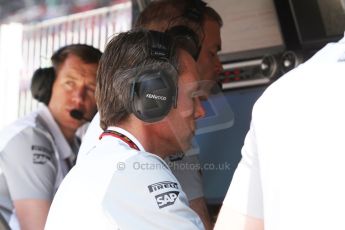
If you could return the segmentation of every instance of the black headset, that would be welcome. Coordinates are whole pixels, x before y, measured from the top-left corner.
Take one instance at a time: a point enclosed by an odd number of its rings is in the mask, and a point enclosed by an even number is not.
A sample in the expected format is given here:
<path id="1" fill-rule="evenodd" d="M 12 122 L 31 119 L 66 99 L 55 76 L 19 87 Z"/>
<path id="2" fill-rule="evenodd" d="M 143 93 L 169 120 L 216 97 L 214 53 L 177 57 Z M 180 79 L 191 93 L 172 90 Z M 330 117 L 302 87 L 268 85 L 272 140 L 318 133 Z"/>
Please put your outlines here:
<path id="1" fill-rule="evenodd" d="M 161 63 L 160 64 L 158 69 L 148 69 L 141 71 L 136 75 L 135 80 L 132 84 L 131 95 L 131 106 L 133 114 L 142 121 L 150 123 L 162 120 L 170 111 L 172 107 L 176 108 L 178 93 L 177 80 L 178 72 L 176 67 L 171 62 L 171 49 L 178 45 L 181 48 L 187 51 L 195 58 L 198 52 L 198 37 L 190 28 L 183 26 L 175 26 L 165 32 L 149 31 L 150 39 L 149 47 L 150 51 L 150 58 L 152 58 Z"/>
<path id="2" fill-rule="evenodd" d="M 203 14 L 206 7 L 207 3 L 201 0 L 191 0 L 189 4 L 187 3 L 186 11 L 184 12 L 183 16 L 191 20 L 198 21 L 196 22 L 201 22 L 203 19 Z"/>
<path id="3" fill-rule="evenodd" d="M 46 68 L 38 68 L 33 74 L 31 82 L 31 93 L 33 98 L 47 105 L 48 105 L 51 97 L 52 89 L 53 84 L 55 80 L 55 71 L 53 67 L 50 67 Z"/>
<path id="4" fill-rule="evenodd" d="M 33 98 L 47 105 L 48 105 L 51 97 L 53 85 L 56 78 L 56 74 L 55 69 L 52 65 L 51 67 L 43 68 L 38 68 L 33 74 L 31 82 L 31 88 L 30 88 Z M 52 57 L 57 57 L 61 55 L 61 53 L 69 46 L 66 46 L 59 49 L 55 52 L 53 53 Z"/>

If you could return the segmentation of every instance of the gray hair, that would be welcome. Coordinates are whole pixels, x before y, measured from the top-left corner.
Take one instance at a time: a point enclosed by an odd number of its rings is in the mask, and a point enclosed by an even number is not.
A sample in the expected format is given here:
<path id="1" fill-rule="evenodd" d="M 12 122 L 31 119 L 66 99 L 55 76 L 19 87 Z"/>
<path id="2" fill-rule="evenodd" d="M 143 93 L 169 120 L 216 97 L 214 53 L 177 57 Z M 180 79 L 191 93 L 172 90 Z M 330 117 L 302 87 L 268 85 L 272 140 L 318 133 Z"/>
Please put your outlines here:
<path id="1" fill-rule="evenodd" d="M 151 36 L 149 30 L 139 29 L 121 33 L 115 37 L 108 43 L 100 61 L 97 77 L 97 83 L 95 95 L 100 115 L 100 123 L 102 128 L 105 129 L 110 126 L 116 125 L 123 121 L 132 113 L 131 100 L 131 87 L 136 78 L 136 76 L 149 67 L 153 70 L 162 68 L 162 63 L 169 63 L 177 70 L 178 75 L 183 71 L 183 67 L 179 64 L 178 57 L 178 50 L 184 47 L 180 45 L 184 42 L 179 39 L 176 43 L 172 42 L 170 49 L 170 54 L 167 62 L 151 57 Z"/>

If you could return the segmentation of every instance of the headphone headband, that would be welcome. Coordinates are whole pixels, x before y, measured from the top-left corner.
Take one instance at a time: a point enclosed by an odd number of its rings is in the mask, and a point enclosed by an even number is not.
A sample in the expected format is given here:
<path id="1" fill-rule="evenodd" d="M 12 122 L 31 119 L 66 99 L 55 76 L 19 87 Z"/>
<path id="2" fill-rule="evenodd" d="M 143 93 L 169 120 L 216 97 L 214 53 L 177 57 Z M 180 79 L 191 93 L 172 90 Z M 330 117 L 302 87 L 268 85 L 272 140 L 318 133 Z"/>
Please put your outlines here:
<path id="1" fill-rule="evenodd" d="M 150 40 L 150 57 L 154 58 L 155 59 L 168 60 L 170 56 L 170 50 L 171 46 L 170 44 L 171 42 L 169 36 L 165 33 L 157 31 L 149 30 Z"/>
<path id="2" fill-rule="evenodd" d="M 148 32 L 149 36 L 149 58 L 156 60 L 154 64 L 145 66 L 141 66 L 132 85 L 131 98 L 131 107 L 134 115 L 141 120 L 149 123 L 158 121 L 164 118 L 169 112 L 172 106 L 176 104 L 176 97 L 177 93 L 176 86 L 177 71 L 174 65 L 172 64 L 170 59 L 172 54 L 171 50 L 172 46 L 172 42 L 171 37 L 167 33 L 149 30 Z"/>
<path id="3" fill-rule="evenodd" d="M 199 22 L 201 22 L 203 18 L 203 14 L 206 7 L 206 5 L 208 4 L 201 0 L 193 0 L 192 3 L 191 3 L 187 6 L 186 11 L 183 15 L 189 19 Z"/>
<path id="4" fill-rule="evenodd" d="M 189 27 L 180 25 L 181 26 L 175 26 L 167 30 L 166 33 L 172 38 L 174 43 L 176 45 L 190 53 L 196 62 L 197 61 L 201 48 L 201 44 L 199 43 L 199 39 L 196 33 L 191 29 Z"/>

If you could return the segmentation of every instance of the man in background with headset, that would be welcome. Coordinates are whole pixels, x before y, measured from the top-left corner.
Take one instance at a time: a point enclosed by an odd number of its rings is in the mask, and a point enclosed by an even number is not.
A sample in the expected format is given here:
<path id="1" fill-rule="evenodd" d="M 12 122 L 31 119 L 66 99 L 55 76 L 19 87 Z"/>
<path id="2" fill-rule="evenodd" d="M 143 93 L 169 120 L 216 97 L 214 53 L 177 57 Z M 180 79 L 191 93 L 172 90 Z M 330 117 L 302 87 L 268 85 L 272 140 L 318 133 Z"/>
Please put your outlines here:
<path id="1" fill-rule="evenodd" d="M 217 80 L 219 74 L 222 70 L 222 66 L 217 55 L 221 48 L 220 29 L 223 23 L 219 14 L 212 8 L 208 6 L 203 2 L 199 0 L 163 0 L 151 2 L 140 15 L 135 26 L 138 28 L 142 27 L 154 30 L 164 31 L 170 27 L 180 24 L 185 25 L 191 28 L 199 34 L 201 43 L 201 49 L 197 61 L 197 65 L 200 75 L 200 79 L 210 84 L 205 84 L 208 91 Z M 212 226 L 203 195 L 203 191 L 200 172 L 196 166 L 200 165 L 197 155 L 187 155 L 182 158 L 177 158 L 172 162 L 168 157 L 167 160 L 172 171 L 179 181 L 187 195 L 191 208 L 198 213 L 204 224 L 207 229 L 211 229 Z M 84 137 L 78 156 L 78 161 L 82 160 L 83 156 L 89 152 L 95 145 L 102 130 L 99 125 L 99 117 L 97 114 L 89 126 L 89 129 Z M 188 163 L 192 167 L 181 167 Z"/>
<path id="2" fill-rule="evenodd" d="M 86 122 L 72 117 L 73 112 L 81 114 L 85 117 L 93 117 L 96 111 L 96 105 L 94 95 L 96 80 L 96 73 L 101 52 L 91 46 L 77 44 L 63 47 L 52 55 L 53 68 L 35 71 L 35 77 L 42 74 L 47 84 L 41 99 L 46 104 L 41 104 L 37 110 L 7 127 L 0 134 L 0 211 L 2 215 L 12 229 L 31 229 L 36 230 L 43 229 L 51 202 L 58 186 L 73 164 L 80 144 L 75 137 L 75 131 Z"/>
<path id="3" fill-rule="evenodd" d="M 189 150 L 196 127 L 195 120 L 204 116 L 205 112 L 201 104 L 199 79 L 195 60 L 199 46 L 196 35 L 187 27 L 174 27 L 163 33 L 149 30 L 135 30 L 119 34 L 109 42 L 101 59 L 97 75 L 96 98 L 100 116 L 101 125 L 104 130 L 97 144 L 70 172 L 61 184 L 52 204 L 45 229 L 177 229 L 204 229 L 202 222 L 196 213 L 189 207 L 187 198 L 180 185 L 169 169 L 163 158 L 180 151 Z"/>

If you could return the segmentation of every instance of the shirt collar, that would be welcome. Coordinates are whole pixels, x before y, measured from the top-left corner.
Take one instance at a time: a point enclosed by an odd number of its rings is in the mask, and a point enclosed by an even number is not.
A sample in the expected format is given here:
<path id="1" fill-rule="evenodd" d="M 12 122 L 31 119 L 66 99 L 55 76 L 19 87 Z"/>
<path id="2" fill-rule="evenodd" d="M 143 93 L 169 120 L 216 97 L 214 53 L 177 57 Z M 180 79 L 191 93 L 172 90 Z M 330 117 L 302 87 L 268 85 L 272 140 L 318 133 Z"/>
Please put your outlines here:
<path id="1" fill-rule="evenodd" d="M 133 141 L 134 144 L 138 146 L 137 147 L 141 150 L 139 151 L 144 151 L 146 152 L 144 148 L 138 140 L 129 132 L 119 127 L 111 126 L 106 129 L 111 130 L 112 130 L 120 133 L 126 136 L 132 141 Z"/>
<path id="2" fill-rule="evenodd" d="M 42 119 L 43 119 L 46 124 L 49 131 L 52 136 L 59 154 L 59 155 L 62 159 L 66 159 L 75 156 L 75 154 L 71 147 L 65 138 L 58 125 L 52 115 L 50 111 L 46 105 L 40 102 L 39 106 L 38 113 Z M 74 145 L 78 146 L 77 145 L 77 141 L 75 141 Z M 75 147 L 76 151 L 79 148 Z"/>
<path id="3" fill-rule="evenodd" d="M 166 168 L 170 170 L 169 166 L 168 165 L 162 158 L 155 154 L 150 153 L 145 151 L 144 147 L 141 144 L 131 133 L 119 127 L 111 126 L 106 129 L 111 130 L 112 130 L 120 133 L 126 136 L 137 145 L 137 146 L 140 150 L 141 151 L 145 152 L 150 155 L 151 155 L 159 160 Z"/>

